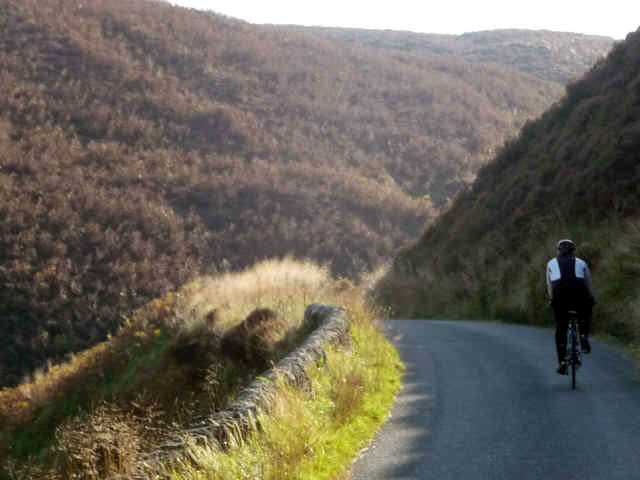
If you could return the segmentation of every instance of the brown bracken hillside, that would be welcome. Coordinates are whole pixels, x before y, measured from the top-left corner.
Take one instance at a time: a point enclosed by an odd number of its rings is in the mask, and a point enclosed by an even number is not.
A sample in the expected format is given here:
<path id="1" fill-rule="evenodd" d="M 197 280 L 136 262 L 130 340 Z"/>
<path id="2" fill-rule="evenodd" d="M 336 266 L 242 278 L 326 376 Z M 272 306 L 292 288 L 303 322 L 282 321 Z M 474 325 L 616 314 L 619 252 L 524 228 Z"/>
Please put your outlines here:
<path id="1" fill-rule="evenodd" d="M 255 26 L 224 17 L 141 0 L 0 0 L 0 324 L 0 385 L 16 383 L 25 372 L 103 339 L 134 308 L 204 272 L 225 268 L 240 268 L 263 258 L 290 254 L 330 262 L 334 273 L 354 276 L 384 260 L 408 238 L 415 237 L 490 156 L 502 140 L 561 96 L 561 86 L 498 64 L 471 63 L 455 56 L 382 51 L 324 39 L 294 29 Z"/>

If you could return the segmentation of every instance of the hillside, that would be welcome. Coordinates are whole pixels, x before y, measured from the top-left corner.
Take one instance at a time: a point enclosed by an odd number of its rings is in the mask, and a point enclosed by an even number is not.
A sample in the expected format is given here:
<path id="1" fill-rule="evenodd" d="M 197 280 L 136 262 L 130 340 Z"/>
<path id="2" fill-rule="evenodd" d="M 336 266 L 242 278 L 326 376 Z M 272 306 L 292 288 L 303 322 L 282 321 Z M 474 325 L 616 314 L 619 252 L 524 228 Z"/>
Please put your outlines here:
<path id="1" fill-rule="evenodd" d="M 598 301 L 593 324 L 597 330 L 631 342 L 640 340 L 640 311 L 637 303 L 640 272 L 640 186 L 640 35 L 638 31 L 616 46 L 606 59 L 595 65 L 581 81 L 568 85 L 566 96 L 538 120 L 527 123 L 517 138 L 507 143 L 494 160 L 481 170 L 473 186 L 459 196 L 450 209 L 413 245 L 403 250 L 395 260 L 393 270 L 379 286 L 380 297 L 405 313 L 420 315 L 490 316 L 523 322 L 546 323 L 552 317 L 545 307 L 544 264 L 555 254 L 554 243 L 561 238 L 571 238 L 578 243 L 579 253 L 591 264 Z"/>
<path id="2" fill-rule="evenodd" d="M 379 50 L 325 39 L 293 29 L 255 26 L 221 16 L 178 8 L 159 2 L 119 0 L 68 2 L 49 0 L 1 0 L 0 5 L 0 320 L 4 328 L 0 346 L 0 385 L 17 383 L 26 372 L 101 341 L 138 307 L 202 273 L 243 267 L 261 259 L 292 254 L 330 263 L 334 274 L 355 277 L 386 259 L 409 238 L 415 238 L 491 155 L 494 148 L 528 119 L 536 116 L 561 95 L 561 86 L 497 64 L 475 63 L 453 56 Z"/>
<path id="3" fill-rule="evenodd" d="M 311 31 L 316 34 L 328 38 L 357 44 L 379 49 L 421 53 L 427 55 L 455 56 L 474 63 L 483 63 L 492 62 L 504 65 L 545 80 L 564 84 L 577 79 L 599 59 L 610 50 L 614 42 L 612 38 L 589 35 L 541 30 L 537 31 L 510 29 L 474 32 L 457 35 L 448 35 L 382 30 L 369 30 L 317 27 L 298 27 L 304 31 Z"/>

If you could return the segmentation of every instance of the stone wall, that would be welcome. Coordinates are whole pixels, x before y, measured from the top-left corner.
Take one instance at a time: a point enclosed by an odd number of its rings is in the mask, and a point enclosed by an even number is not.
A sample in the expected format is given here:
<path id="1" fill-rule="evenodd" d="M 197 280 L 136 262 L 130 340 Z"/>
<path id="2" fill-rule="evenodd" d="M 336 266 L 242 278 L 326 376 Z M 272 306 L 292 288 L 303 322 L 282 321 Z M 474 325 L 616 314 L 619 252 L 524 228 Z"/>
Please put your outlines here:
<path id="1" fill-rule="evenodd" d="M 288 384 L 302 385 L 307 382 L 306 367 L 311 364 L 323 359 L 329 346 L 348 341 L 350 323 L 347 310 L 341 307 L 318 304 L 312 304 L 306 308 L 301 328 L 311 331 L 307 339 L 296 350 L 285 357 L 275 366 L 256 378 L 240 392 L 233 404 L 223 411 L 216 413 L 192 426 L 190 430 L 192 440 L 196 443 L 203 443 L 215 440 L 223 447 L 228 445 L 233 440 L 242 438 L 248 432 L 257 427 L 257 418 L 260 412 L 268 412 L 278 390 L 278 376 Z M 175 443 L 163 449 L 164 456 L 185 449 L 184 439 L 176 439 Z"/>

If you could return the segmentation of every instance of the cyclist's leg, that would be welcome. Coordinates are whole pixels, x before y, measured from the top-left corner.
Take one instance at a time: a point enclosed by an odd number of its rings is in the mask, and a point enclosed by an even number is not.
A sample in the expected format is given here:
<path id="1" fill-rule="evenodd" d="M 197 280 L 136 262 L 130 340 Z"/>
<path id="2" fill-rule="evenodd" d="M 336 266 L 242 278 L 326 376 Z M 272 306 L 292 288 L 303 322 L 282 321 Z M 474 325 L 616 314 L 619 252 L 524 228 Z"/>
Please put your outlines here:
<path id="1" fill-rule="evenodd" d="M 582 348 L 585 353 L 591 353 L 591 346 L 588 340 L 591 322 L 592 311 L 592 307 L 590 303 L 584 305 L 579 312 L 579 324 L 581 339 L 581 344 Z"/>
<path id="2" fill-rule="evenodd" d="M 592 310 L 592 305 L 586 305 L 580 310 L 579 314 L 580 334 L 588 338 L 591 324 Z"/>
<path id="3" fill-rule="evenodd" d="M 561 305 L 554 305 L 553 309 L 556 326 L 555 338 L 558 360 L 559 363 L 565 360 L 567 345 L 568 317 L 567 311 L 565 307 Z"/>

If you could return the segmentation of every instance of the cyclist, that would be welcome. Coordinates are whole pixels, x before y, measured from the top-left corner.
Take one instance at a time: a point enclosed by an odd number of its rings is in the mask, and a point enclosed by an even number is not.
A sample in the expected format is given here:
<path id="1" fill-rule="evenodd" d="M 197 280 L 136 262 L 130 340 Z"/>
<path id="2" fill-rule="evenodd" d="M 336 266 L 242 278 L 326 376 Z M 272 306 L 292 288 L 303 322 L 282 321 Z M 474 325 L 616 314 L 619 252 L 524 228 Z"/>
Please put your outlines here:
<path id="1" fill-rule="evenodd" d="M 575 245 L 571 240 L 563 239 L 557 243 L 558 256 L 548 262 L 546 275 L 547 289 L 553 311 L 556 324 L 555 340 L 559 365 L 557 372 L 564 375 L 568 373 L 568 366 L 565 358 L 567 347 L 568 311 L 575 310 L 578 314 L 582 351 L 590 354 L 591 348 L 588 339 L 592 309 L 595 302 L 590 273 L 587 263 L 574 255 Z"/>

